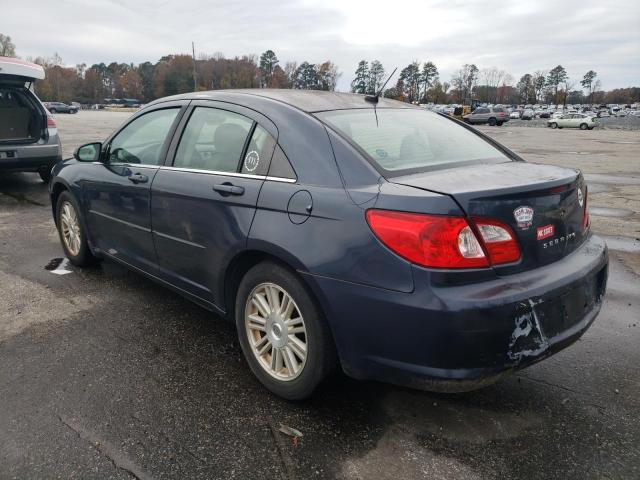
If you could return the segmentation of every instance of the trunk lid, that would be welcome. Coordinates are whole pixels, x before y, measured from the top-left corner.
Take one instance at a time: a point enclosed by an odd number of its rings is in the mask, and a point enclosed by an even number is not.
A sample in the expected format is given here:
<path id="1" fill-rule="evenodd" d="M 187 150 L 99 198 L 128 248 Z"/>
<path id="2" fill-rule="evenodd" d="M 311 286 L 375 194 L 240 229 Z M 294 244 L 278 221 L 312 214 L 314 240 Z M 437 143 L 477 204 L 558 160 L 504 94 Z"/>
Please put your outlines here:
<path id="1" fill-rule="evenodd" d="M 521 259 L 517 263 L 493 267 L 499 274 L 507 274 L 531 269 L 554 262 L 574 251 L 583 243 L 587 233 L 582 228 L 586 198 L 586 188 L 580 171 L 559 167 L 529 163 L 517 161 L 498 164 L 486 164 L 453 168 L 392 178 L 391 182 L 448 195 L 452 197 L 469 217 L 485 217 L 497 219 L 510 226 L 517 238 L 521 251 Z"/>

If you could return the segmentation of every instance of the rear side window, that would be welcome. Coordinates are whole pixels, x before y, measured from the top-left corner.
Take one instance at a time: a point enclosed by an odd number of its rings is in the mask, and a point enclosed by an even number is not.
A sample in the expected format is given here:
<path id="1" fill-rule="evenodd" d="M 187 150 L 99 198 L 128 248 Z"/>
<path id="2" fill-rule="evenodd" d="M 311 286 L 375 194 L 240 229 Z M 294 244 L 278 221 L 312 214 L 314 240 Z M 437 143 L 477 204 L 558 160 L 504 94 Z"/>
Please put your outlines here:
<path id="1" fill-rule="evenodd" d="M 179 167 L 224 172 L 237 172 L 241 156 L 249 133 L 253 125 L 253 121 L 242 115 L 224 110 L 206 107 L 197 107 L 190 117 L 179 144 L 174 161 L 174 166 Z"/>
<path id="2" fill-rule="evenodd" d="M 296 179 L 296 175 L 290 163 L 283 150 L 277 145 L 272 159 L 269 171 L 269 176 L 274 177 L 290 179 Z"/>
<path id="3" fill-rule="evenodd" d="M 413 109 L 377 109 L 377 116 L 373 109 L 355 109 L 321 112 L 316 115 L 362 151 L 371 161 L 391 176 L 395 176 L 465 163 L 496 162 L 511 161 L 504 153 L 471 131 L 437 114 L 423 110 Z"/>
<path id="4" fill-rule="evenodd" d="M 241 173 L 266 176 L 269 169 L 269 165 L 274 149 L 276 142 L 272 135 L 268 133 L 265 129 L 257 124 L 253 133 L 246 152 L 243 159 Z"/>
<path id="5" fill-rule="evenodd" d="M 137 164 L 158 165 L 163 161 L 160 157 L 163 145 L 174 121 L 179 111 L 178 107 L 149 112 L 135 119 L 114 137 L 110 144 L 109 151 L 109 163 L 126 163 Z"/>
<path id="6" fill-rule="evenodd" d="M 504 112 L 503 108 L 501 107 L 496 107 L 498 108 L 493 108 L 493 111 L 496 112 Z"/>

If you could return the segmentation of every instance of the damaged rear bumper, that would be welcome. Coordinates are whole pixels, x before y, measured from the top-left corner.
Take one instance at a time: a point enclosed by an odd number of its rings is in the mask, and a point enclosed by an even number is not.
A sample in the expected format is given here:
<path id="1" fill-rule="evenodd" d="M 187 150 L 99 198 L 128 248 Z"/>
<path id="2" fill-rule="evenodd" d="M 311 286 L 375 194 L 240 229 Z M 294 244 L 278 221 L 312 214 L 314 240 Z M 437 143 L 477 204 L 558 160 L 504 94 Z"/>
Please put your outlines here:
<path id="1" fill-rule="evenodd" d="M 415 291 L 409 294 L 384 290 L 311 276 L 312 287 L 326 300 L 327 313 L 345 372 L 356 378 L 366 378 L 437 391 L 458 391 L 471 390 L 491 383 L 507 371 L 519 369 L 543 359 L 576 341 L 588 328 L 600 311 L 608 274 L 608 255 L 605 241 L 592 235 L 580 248 L 561 260 L 534 270 L 464 285 L 437 286 L 433 273 L 425 269 L 414 268 Z"/>

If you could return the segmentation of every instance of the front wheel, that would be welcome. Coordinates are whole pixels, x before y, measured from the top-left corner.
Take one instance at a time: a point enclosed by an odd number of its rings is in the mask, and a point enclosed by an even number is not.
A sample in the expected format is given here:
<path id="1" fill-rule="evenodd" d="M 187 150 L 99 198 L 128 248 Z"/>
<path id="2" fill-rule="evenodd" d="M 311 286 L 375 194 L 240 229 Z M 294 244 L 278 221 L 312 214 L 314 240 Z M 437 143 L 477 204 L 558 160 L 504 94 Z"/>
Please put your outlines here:
<path id="1" fill-rule="evenodd" d="M 554 129 L 558 128 L 558 124 L 555 122 L 553 122 L 549 124 L 550 128 Z"/>
<path id="2" fill-rule="evenodd" d="M 50 111 L 49 109 L 50 113 L 54 114 L 58 112 L 57 111 L 56 109 L 50 109 Z"/>
<path id="3" fill-rule="evenodd" d="M 83 267 L 94 263 L 96 259 L 91 252 L 88 245 L 87 237 L 80 218 L 80 210 L 74 197 L 67 191 L 63 191 L 58 198 L 56 212 L 57 227 L 59 235 L 65 254 L 71 263 L 77 266 Z"/>
<path id="4" fill-rule="evenodd" d="M 298 277 L 288 269 L 274 262 L 263 262 L 250 269 L 241 282 L 236 295 L 235 313 L 237 332 L 244 355 L 253 373 L 264 386 L 274 393 L 288 400 L 299 400 L 310 396 L 324 379 L 333 371 L 337 363 L 337 357 L 331 333 L 316 303 Z"/>
<path id="5" fill-rule="evenodd" d="M 488 125 L 491 126 L 495 126 L 497 122 L 495 118 L 490 118 L 488 121 Z"/>
<path id="6" fill-rule="evenodd" d="M 580 129 L 582 130 L 586 130 L 588 129 L 588 125 L 586 123 L 582 123 L 581 125 L 580 123 Z"/>

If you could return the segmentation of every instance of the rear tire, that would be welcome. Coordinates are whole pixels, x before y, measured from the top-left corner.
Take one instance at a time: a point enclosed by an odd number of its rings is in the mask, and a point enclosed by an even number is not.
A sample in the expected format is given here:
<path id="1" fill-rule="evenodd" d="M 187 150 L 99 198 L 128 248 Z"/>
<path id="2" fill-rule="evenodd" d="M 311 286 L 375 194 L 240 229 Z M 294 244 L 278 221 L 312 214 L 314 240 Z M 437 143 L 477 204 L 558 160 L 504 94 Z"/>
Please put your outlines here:
<path id="1" fill-rule="evenodd" d="M 72 264 L 81 267 L 88 266 L 95 263 L 97 259 L 91 252 L 88 243 L 81 218 L 80 210 L 75 198 L 69 191 L 64 191 L 59 195 L 56 206 L 56 222 L 62 246 L 66 256 Z"/>
<path id="2" fill-rule="evenodd" d="M 337 356 L 331 333 L 323 315 L 305 286 L 295 273 L 275 262 L 267 261 L 258 264 L 249 270 L 241 281 L 236 294 L 235 317 L 238 336 L 243 353 L 253 373 L 266 388 L 280 397 L 290 400 L 299 400 L 310 396 L 327 376 L 334 370 L 337 364 Z"/>
<path id="3" fill-rule="evenodd" d="M 496 126 L 502 126 L 504 122 L 500 121 L 499 120 L 496 124 L 498 125 Z"/>
<path id="4" fill-rule="evenodd" d="M 580 123 L 580 129 L 582 130 L 586 130 L 588 129 L 588 125 L 586 123 L 582 123 L 581 125 Z"/>
<path id="5" fill-rule="evenodd" d="M 490 118 L 488 121 L 488 125 L 491 126 L 495 126 L 497 122 L 495 118 Z"/>
<path id="6" fill-rule="evenodd" d="M 54 114 L 58 112 L 57 111 L 56 109 L 50 109 L 50 111 L 49 109 L 50 113 Z"/>
<path id="7" fill-rule="evenodd" d="M 555 122 L 551 122 L 553 123 L 549 123 L 551 124 L 549 125 L 551 129 L 555 129 L 558 128 L 558 124 Z"/>
<path id="8" fill-rule="evenodd" d="M 42 169 L 38 171 L 38 173 L 40 177 L 45 184 L 49 184 L 49 182 L 51 178 L 51 166 L 48 166 L 44 169 Z"/>

